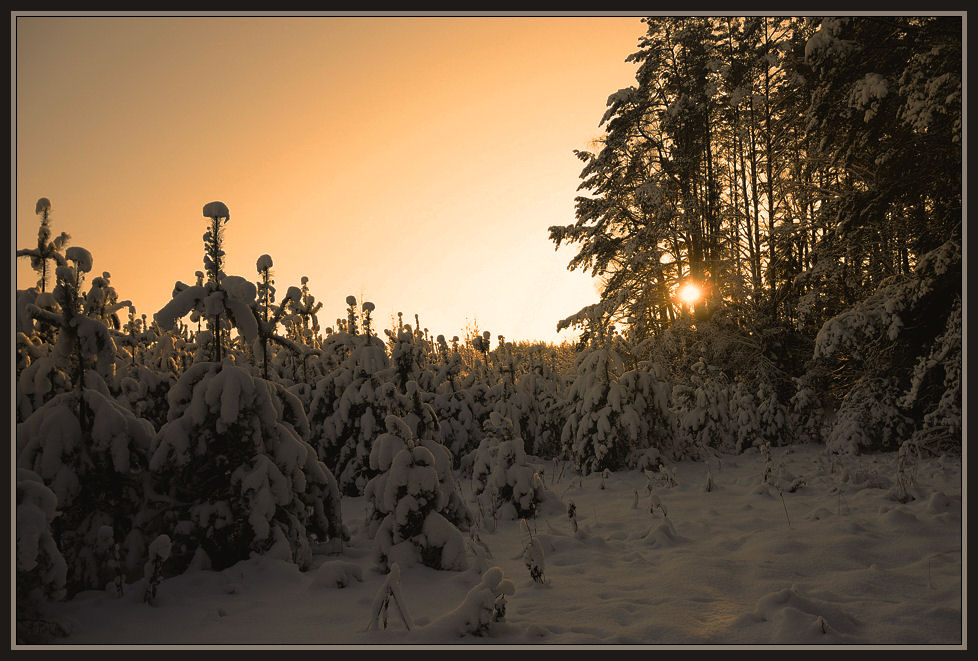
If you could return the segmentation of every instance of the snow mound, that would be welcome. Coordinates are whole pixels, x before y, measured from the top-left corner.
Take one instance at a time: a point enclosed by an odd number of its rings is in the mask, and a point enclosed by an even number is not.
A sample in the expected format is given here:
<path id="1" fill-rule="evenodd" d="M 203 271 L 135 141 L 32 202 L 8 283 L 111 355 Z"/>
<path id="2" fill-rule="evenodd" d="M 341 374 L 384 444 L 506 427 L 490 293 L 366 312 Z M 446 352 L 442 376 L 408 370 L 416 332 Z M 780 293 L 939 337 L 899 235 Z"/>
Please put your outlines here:
<path id="1" fill-rule="evenodd" d="M 774 624 L 773 629 L 768 631 L 767 642 L 775 644 L 842 644 L 850 640 L 850 635 L 858 630 L 860 624 L 857 619 L 833 602 L 804 595 L 797 586 L 793 585 L 789 588 L 767 594 L 759 599 L 754 612 L 739 619 L 738 623 L 742 625 L 761 622 Z"/>
<path id="2" fill-rule="evenodd" d="M 363 582 L 363 574 L 360 566 L 350 562 L 337 560 L 325 562 L 313 572 L 312 588 L 331 588 L 342 589 L 355 582 Z"/>
<path id="3" fill-rule="evenodd" d="M 481 581 L 468 592 L 463 601 L 458 607 L 432 622 L 426 629 L 446 636 L 451 635 L 462 637 L 467 635 L 478 636 L 488 635 L 493 624 L 503 620 L 505 613 L 505 597 L 515 594 L 515 585 L 511 580 L 504 578 L 502 569 L 495 566 L 489 568 L 482 576 Z"/>
<path id="4" fill-rule="evenodd" d="M 927 501 L 925 507 L 926 512 L 933 515 L 948 513 L 956 514 L 960 518 L 961 506 L 960 497 L 955 498 L 951 498 L 941 491 L 934 491 Z"/>
<path id="5" fill-rule="evenodd" d="M 646 544 L 654 548 L 670 548 L 689 541 L 688 539 L 678 534 L 672 524 L 667 520 L 655 527 L 650 529 L 647 534 L 642 537 Z"/>

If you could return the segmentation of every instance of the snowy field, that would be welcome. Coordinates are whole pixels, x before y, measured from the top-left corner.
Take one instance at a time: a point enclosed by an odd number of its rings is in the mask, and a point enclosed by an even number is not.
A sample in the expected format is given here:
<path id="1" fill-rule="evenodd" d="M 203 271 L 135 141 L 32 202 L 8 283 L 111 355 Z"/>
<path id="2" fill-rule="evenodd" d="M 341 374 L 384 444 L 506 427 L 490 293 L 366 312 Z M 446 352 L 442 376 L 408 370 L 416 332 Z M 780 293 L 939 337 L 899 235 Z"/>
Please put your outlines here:
<path id="1" fill-rule="evenodd" d="M 833 465 L 818 446 L 796 446 L 772 450 L 780 491 L 762 481 L 765 463 L 757 450 L 704 462 L 673 463 L 676 483 L 637 471 L 579 477 L 565 474 L 554 485 L 554 464 L 538 462 L 547 485 L 563 503 L 555 502 L 528 527 L 543 549 L 544 584 L 532 580 L 522 556 L 527 536 L 517 521 L 500 521 L 495 531 L 478 531 L 490 554 L 486 564 L 499 567 L 516 590 L 505 599 L 505 620 L 495 623 L 486 636 L 458 636 L 463 600 L 483 575 L 473 554 L 467 572 L 437 571 L 418 565 L 401 570 L 401 596 L 412 628 L 408 631 L 392 603 L 386 628 L 369 629 L 374 601 L 386 578 L 374 569 L 372 540 L 363 534 L 364 498 L 343 498 L 344 521 L 353 535 L 341 555 L 318 555 L 313 569 L 301 574 L 294 565 L 268 558 L 253 558 L 220 572 L 196 570 L 162 582 L 156 607 L 142 602 L 142 585 L 132 584 L 121 598 L 90 591 L 56 607 L 73 633 L 59 645 L 259 645 L 430 646 L 501 645 L 534 646 L 781 645 L 962 645 L 962 475 L 960 458 L 923 459 L 917 468 L 913 500 L 903 504 L 888 496 L 896 475 L 897 454 L 851 457 Z M 574 501 L 578 531 L 574 534 L 565 504 Z"/>

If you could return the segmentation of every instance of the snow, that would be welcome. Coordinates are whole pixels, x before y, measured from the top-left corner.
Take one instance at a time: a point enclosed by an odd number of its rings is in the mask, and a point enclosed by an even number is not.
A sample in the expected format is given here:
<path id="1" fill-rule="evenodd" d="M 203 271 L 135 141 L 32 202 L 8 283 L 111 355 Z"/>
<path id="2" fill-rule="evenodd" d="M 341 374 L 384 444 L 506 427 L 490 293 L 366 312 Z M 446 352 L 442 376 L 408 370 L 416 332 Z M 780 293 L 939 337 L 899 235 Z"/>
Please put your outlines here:
<path id="1" fill-rule="evenodd" d="M 164 561 L 169 557 L 171 549 L 171 539 L 166 535 L 160 535 L 152 542 L 150 544 L 148 548 L 149 556 L 151 562 L 157 559 L 164 560 Z"/>
<path id="2" fill-rule="evenodd" d="M 253 302 L 257 294 L 256 286 L 251 282 L 243 277 L 231 275 L 227 275 L 223 279 L 221 284 L 231 298 L 235 298 L 247 303 Z"/>
<path id="3" fill-rule="evenodd" d="M 332 589 L 342 589 L 351 585 L 355 582 L 363 582 L 363 572 L 361 567 L 355 563 L 341 560 L 327 560 L 313 571 L 312 587 Z"/>
<path id="4" fill-rule="evenodd" d="M 52 535 L 51 523 L 58 514 L 56 509 L 57 498 L 53 492 L 45 486 L 40 476 L 29 470 L 18 468 L 16 482 L 16 550 L 15 565 L 18 575 L 18 596 L 29 602 L 42 600 L 45 593 L 52 598 L 59 599 L 63 597 L 67 574 L 67 565 Z M 32 572 L 33 576 L 23 575 L 27 572 Z"/>
<path id="5" fill-rule="evenodd" d="M 57 498 L 36 473 L 19 467 L 17 473 L 17 544 L 16 565 L 19 570 L 29 571 L 35 567 L 44 536 L 50 537 L 49 525 L 56 515 Z"/>
<path id="6" fill-rule="evenodd" d="M 864 121 L 868 122 L 876 114 L 878 107 L 878 102 L 887 96 L 889 89 L 886 79 L 878 73 L 868 73 L 854 84 L 851 90 L 849 98 L 849 106 L 861 110 L 865 108 Z"/>
<path id="7" fill-rule="evenodd" d="M 442 632 L 446 639 L 451 640 L 449 636 L 486 635 L 493 623 L 503 618 L 499 613 L 499 601 L 515 593 L 515 586 L 513 582 L 505 578 L 502 570 L 498 567 L 491 567 L 483 574 L 480 582 L 467 593 L 462 603 L 455 609 L 432 623 L 432 630 Z"/>
<path id="8" fill-rule="evenodd" d="M 655 495 L 662 508 L 632 507 L 636 492 L 646 494 L 648 479 L 638 470 L 612 472 L 601 490 L 599 473 L 547 484 L 566 501 L 574 500 L 579 530 L 575 535 L 565 512 L 546 513 L 526 522 L 546 559 L 545 585 L 531 579 L 523 552 L 528 537 L 517 520 L 501 520 L 494 531 L 478 530 L 490 569 L 473 562 L 464 571 L 439 571 L 420 564 L 400 565 L 399 598 L 414 624 L 409 632 L 395 614 L 385 628 L 366 629 L 374 599 L 388 578 L 373 563 L 374 542 L 363 521 L 364 497 L 344 498 L 341 505 L 352 536 L 339 555 L 316 555 L 307 573 L 280 559 L 256 556 L 221 571 L 195 569 L 160 582 L 156 607 L 142 604 L 140 589 L 129 589 L 121 598 L 90 590 L 55 608 L 72 627 L 64 645 L 464 645 L 569 646 L 750 645 L 933 645 L 962 643 L 962 468 L 959 458 L 920 459 L 912 500 L 901 504 L 887 495 L 897 473 L 898 453 L 829 457 L 822 445 L 772 447 L 772 462 L 806 483 L 793 492 L 756 493 L 766 463 L 757 450 L 719 455 L 714 462 L 675 462 L 676 486 L 656 482 Z M 499 594 L 505 595 L 505 616 L 475 636 Z M 437 537 L 438 519 L 432 519 L 424 534 Z M 541 468 L 551 463 L 527 456 Z M 703 489 L 709 472 L 714 489 Z"/>
<path id="9" fill-rule="evenodd" d="M 124 407 L 116 401 L 103 396 L 96 392 L 86 392 L 86 404 L 94 413 L 91 431 L 92 450 L 104 452 L 111 457 L 114 470 L 122 474 L 130 473 L 131 454 L 134 448 L 142 451 L 149 448 L 154 431 L 150 422 L 141 418 L 136 418 Z"/>
<path id="10" fill-rule="evenodd" d="M 203 210 L 203 216 L 210 218 L 220 218 L 229 219 L 229 211 L 227 206 L 223 202 L 217 201 L 213 201 L 204 205 Z"/>
<path id="11" fill-rule="evenodd" d="M 155 313 L 154 317 L 158 325 L 165 330 L 173 329 L 177 320 L 191 311 L 206 295 L 208 290 L 203 286 L 185 286 L 178 282 L 174 289 L 174 296 L 159 312 Z"/>
<path id="12" fill-rule="evenodd" d="M 18 467 L 34 471 L 49 485 L 61 504 L 73 499 L 79 488 L 77 475 L 65 462 L 65 458 L 73 455 L 82 441 L 81 434 L 71 403 L 71 394 L 62 394 L 53 398 L 37 412 L 43 411 L 43 415 L 33 415 L 18 426 L 17 443 Z"/>
<path id="13" fill-rule="evenodd" d="M 804 57 L 806 62 L 823 57 L 834 47 L 839 47 L 840 45 L 836 36 L 841 28 L 841 20 L 838 18 L 828 17 L 823 20 L 819 29 L 806 43 L 804 50 Z"/>
<path id="14" fill-rule="evenodd" d="M 436 512 L 431 512 L 425 519 L 422 532 L 425 538 L 427 547 L 441 549 L 440 562 L 440 568 L 448 570 L 463 571 L 468 568 L 468 561 L 466 556 L 464 540 L 456 527 L 443 516 Z"/>
<path id="15" fill-rule="evenodd" d="M 75 262 L 79 271 L 87 273 L 92 270 L 93 262 L 93 258 L 91 253 L 84 248 L 75 246 L 67 248 L 65 252 L 65 259 Z"/>
<path id="16" fill-rule="evenodd" d="M 620 111 L 620 107 L 630 102 L 635 96 L 637 89 L 631 86 L 629 87 L 620 89 L 609 96 L 606 102 L 607 109 L 598 125 L 603 125 Z"/>

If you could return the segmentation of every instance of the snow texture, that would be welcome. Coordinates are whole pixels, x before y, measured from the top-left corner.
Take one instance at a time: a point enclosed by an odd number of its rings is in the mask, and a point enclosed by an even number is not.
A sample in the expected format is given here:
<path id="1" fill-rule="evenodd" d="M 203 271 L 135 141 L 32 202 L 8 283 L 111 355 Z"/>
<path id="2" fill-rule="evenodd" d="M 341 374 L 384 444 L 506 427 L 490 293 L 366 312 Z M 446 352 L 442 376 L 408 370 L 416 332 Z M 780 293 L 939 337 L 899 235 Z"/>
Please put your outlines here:
<path id="1" fill-rule="evenodd" d="M 772 461 L 806 480 L 806 486 L 782 497 L 754 492 L 765 463 L 757 450 L 718 454 L 711 467 L 700 461 L 677 461 L 677 486 L 655 491 L 669 516 L 630 507 L 636 490 L 645 493 L 646 475 L 634 470 L 615 472 L 602 491 L 599 474 L 556 483 L 576 503 L 580 530 L 573 534 L 564 512 L 539 518 L 534 533 L 546 555 L 546 585 L 531 580 L 521 551 L 527 538 L 517 521 L 501 521 L 495 532 L 480 532 L 496 570 L 446 572 L 402 564 L 399 580 L 414 626 L 407 632 L 394 613 L 387 629 L 364 630 L 374 600 L 388 576 L 372 570 L 372 538 L 361 525 L 354 525 L 350 542 L 339 557 L 318 556 L 311 570 L 303 573 L 293 564 L 267 557 L 253 557 L 221 571 L 197 569 L 164 580 L 160 589 L 165 598 L 155 609 L 135 608 L 129 599 L 104 599 L 104 593 L 86 593 L 58 605 L 58 613 L 77 622 L 64 644 L 144 644 L 148 641 L 197 645 L 451 645 L 455 644 L 616 646 L 721 645 L 959 645 L 962 641 L 962 463 L 957 457 L 922 458 L 916 468 L 915 499 L 900 504 L 886 493 L 897 471 L 897 453 L 827 458 L 823 445 L 771 447 Z M 344 520 L 362 520 L 364 497 L 343 498 Z M 492 609 L 501 593 L 505 598 L 505 620 L 493 621 Z M 708 470 L 720 488 L 707 493 L 703 487 Z M 336 576 L 352 576 L 340 591 L 330 581 Z M 883 487 L 872 475 L 891 479 Z M 349 565 L 361 568 L 362 583 Z M 506 593 L 507 579 L 516 591 Z"/>

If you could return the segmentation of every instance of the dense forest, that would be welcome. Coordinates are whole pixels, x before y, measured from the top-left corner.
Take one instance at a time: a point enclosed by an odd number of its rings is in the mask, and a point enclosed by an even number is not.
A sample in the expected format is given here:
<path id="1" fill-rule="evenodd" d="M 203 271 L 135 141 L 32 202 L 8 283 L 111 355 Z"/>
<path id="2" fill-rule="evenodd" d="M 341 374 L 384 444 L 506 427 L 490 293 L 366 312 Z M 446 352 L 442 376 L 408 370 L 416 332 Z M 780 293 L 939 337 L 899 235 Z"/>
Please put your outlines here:
<path id="1" fill-rule="evenodd" d="M 597 348 L 616 329 L 636 357 L 667 368 L 674 382 L 690 379 L 698 363 L 708 375 L 704 392 L 731 393 L 740 388 L 771 393 L 779 405 L 816 408 L 803 415 L 808 426 L 825 423 L 814 437 L 851 450 L 888 448 L 911 436 L 931 450 L 960 446 L 961 296 L 961 22 L 959 17 L 877 17 L 849 18 L 649 18 L 639 50 L 628 58 L 638 63 L 637 84 L 611 95 L 602 123 L 606 130 L 595 152 L 577 151 L 584 164 L 575 224 L 549 228 L 554 243 L 580 246 L 570 266 L 603 278 L 602 299 L 559 323 L 580 327 L 587 342 Z M 690 309 L 673 294 L 689 279 L 705 293 Z"/>
<path id="2" fill-rule="evenodd" d="M 962 22 L 961 17 L 869 16 L 856 18 L 652 17 L 630 60 L 638 64 L 635 85 L 611 94 L 592 150 L 575 152 L 583 164 L 574 223 L 548 228 L 553 243 L 578 249 L 569 267 L 601 278 L 600 300 L 557 323 L 580 332 L 575 345 L 514 341 L 473 327 L 465 338 L 447 338 L 402 315 L 381 330 L 371 302 L 347 297 L 347 315 L 327 327 L 308 279 L 277 290 L 271 255 L 257 256 L 255 274 L 225 274 L 224 232 L 234 226 L 224 202 L 204 205 L 203 270 L 174 285 L 171 302 L 151 315 L 139 314 L 94 267 L 93 254 L 53 230 L 53 203 L 40 198 L 38 245 L 16 250 L 38 273 L 37 285 L 16 292 L 16 580 L 18 640 L 32 641 L 59 634 L 43 605 L 91 589 L 125 589 L 137 580 L 151 603 L 160 580 L 195 567 L 225 568 L 255 552 L 280 555 L 307 567 L 315 553 L 341 545 L 348 535 L 338 508 L 341 498 L 365 496 L 382 566 L 395 546 L 409 541 L 425 566 L 452 569 L 472 522 L 503 510 L 530 517 L 544 496 L 525 456 L 565 462 L 580 474 L 645 468 L 757 447 L 816 442 L 836 454 L 897 451 L 904 457 L 962 452 Z M 476 503 L 462 502 L 455 484 L 462 477 L 478 485 Z M 691 282 L 702 294 L 684 301 L 676 293 Z"/>

